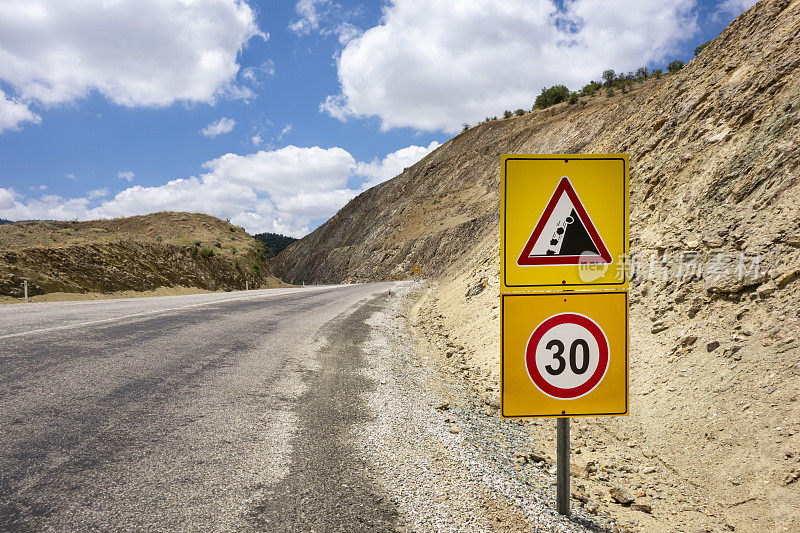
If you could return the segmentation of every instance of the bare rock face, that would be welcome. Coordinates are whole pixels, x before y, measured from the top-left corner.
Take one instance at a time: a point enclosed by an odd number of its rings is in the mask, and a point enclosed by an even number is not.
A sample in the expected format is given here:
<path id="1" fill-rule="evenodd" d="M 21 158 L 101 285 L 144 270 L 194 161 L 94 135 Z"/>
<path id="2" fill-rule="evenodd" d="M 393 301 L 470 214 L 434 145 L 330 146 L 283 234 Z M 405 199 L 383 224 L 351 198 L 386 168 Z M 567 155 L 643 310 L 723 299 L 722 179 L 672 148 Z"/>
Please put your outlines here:
<path id="1" fill-rule="evenodd" d="M 499 223 L 499 155 L 506 153 L 630 153 L 631 170 L 631 251 L 639 258 L 640 282 L 653 287 L 661 274 L 661 262 L 653 271 L 651 257 L 664 261 L 671 277 L 679 276 L 681 285 L 673 298 L 705 292 L 717 298 L 751 292 L 768 279 L 768 270 L 780 263 L 786 275 L 775 282 L 780 287 L 793 285 L 798 278 L 800 229 L 797 225 L 800 185 L 796 179 L 800 161 L 800 42 L 800 7 L 796 1 L 765 0 L 737 19 L 678 73 L 645 82 L 624 96 L 587 98 L 585 106 L 563 104 L 517 117 L 483 123 L 453 138 L 400 175 L 359 195 L 325 224 L 281 253 L 273 262 L 276 273 L 288 281 L 342 282 L 408 279 L 413 263 L 421 263 L 423 277 L 435 277 L 462 271 L 488 255 L 495 255 Z M 673 266 L 692 260 L 688 270 Z"/>

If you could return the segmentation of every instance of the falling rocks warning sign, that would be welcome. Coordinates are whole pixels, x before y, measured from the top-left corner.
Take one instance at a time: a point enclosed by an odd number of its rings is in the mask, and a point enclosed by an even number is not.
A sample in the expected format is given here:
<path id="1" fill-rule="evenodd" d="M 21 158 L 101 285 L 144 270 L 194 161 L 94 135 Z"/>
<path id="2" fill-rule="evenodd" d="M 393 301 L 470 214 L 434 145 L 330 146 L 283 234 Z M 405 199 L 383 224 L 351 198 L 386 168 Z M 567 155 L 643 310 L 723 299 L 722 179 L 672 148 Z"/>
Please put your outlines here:
<path id="1" fill-rule="evenodd" d="M 628 285 L 627 261 L 628 247 L 628 156 L 624 155 L 503 155 L 501 162 L 501 293 L 586 288 L 626 289 Z"/>

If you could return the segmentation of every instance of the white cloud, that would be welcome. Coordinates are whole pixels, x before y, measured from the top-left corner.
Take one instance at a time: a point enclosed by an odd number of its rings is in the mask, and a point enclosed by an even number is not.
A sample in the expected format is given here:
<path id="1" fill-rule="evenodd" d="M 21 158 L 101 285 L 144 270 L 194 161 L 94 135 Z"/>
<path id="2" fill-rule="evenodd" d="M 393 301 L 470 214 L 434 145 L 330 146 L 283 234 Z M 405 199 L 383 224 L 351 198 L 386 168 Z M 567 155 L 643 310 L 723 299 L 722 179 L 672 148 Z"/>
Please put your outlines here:
<path id="1" fill-rule="evenodd" d="M 129 170 L 125 170 L 127 171 L 118 171 L 117 173 L 117 177 L 121 179 L 125 180 L 129 182 L 132 182 L 135 176 L 134 172 Z"/>
<path id="2" fill-rule="evenodd" d="M 70 172 L 70 173 L 65 174 L 66 179 L 75 180 L 77 179 L 75 175 L 73 175 L 75 174 Z"/>
<path id="3" fill-rule="evenodd" d="M 242 69 L 240 74 L 242 78 L 256 85 L 260 85 L 263 78 L 267 77 L 274 76 L 276 71 L 274 61 L 270 59 L 258 66 L 252 66 Z"/>
<path id="4" fill-rule="evenodd" d="M 218 120 L 209 124 L 201 130 L 202 135 L 211 138 L 215 137 L 221 134 L 225 134 L 231 132 L 236 124 L 235 120 L 225 117 L 223 117 Z"/>
<path id="5" fill-rule="evenodd" d="M 254 11 L 242 0 L 199 0 L 185 1 L 145 0 L 127 1 L 87 0 L 79 2 L 66 2 L 62 0 L 6 0 L 0 3 L 0 78 L 12 86 L 23 101 L 35 101 L 45 106 L 74 101 L 95 90 L 116 104 L 127 106 L 165 106 L 177 101 L 194 102 L 213 102 L 217 96 L 244 97 L 243 90 L 234 84 L 238 70 L 237 55 L 253 36 L 268 37 L 257 29 Z M 36 122 L 35 115 L 25 113 L 17 101 L 17 117 Z M 1 109 L 0 120 L 13 123 Z M 8 107 L 6 99 L 0 105 Z"/>
<path id="6" fill-rule="evenodd" d="M 300 18 L 288 26 L 290 29 L 299 35 L 307 34 L 314 30 L 318 29 L 320 22 L 321 15 L 318 11 L 318 6 L 329 4 L 331 0 L 299 0 L 296 5 L 295 9 Z"/>
<path id="7" fill-rule="evenodd" d="M 0 217 L 16 220 L 42 218 L 65 219 L 87 219 L 120 217 L 166 210 L 193 211 L 211 214 L 244 226 L 251 233 L 269 231 L 298 236 L 304 235 L 316 224 L 331 216 L 348 201 L 368 187 L 387 179 L 439 146 L 434 142 L 427 147 L 412 146 L 401 149 L 373 162 L 359 162 L 347 151 L 341 148 L 301 147 L 291 146 L 269 151 L 262 150 L 248 155 L 227 154 L 202 164 L 206 172 L 199 176 L 173 180 L 159 186 L 148 187 L 132 186 L 105 200 L 106 189 L 91 191 L 83 198 L 66 199 L 48 194 L 37 199 L 26 199 L 10 189 L 0 188 Z M 362 186 L 347 185 L 355 179 L 366 180 Z"/>
<path id="8" fill-rule="evenodd" d="M 259 135 L 255 135 L 251 137 L 251 141 L 254 146 L 258 146 L 262 144 L 263 140 L 261 136 Z"/>
<path id="9" fill-rule="evenodd" d="M 738 15 L 747 10 L 757 3 L 758 0 L 724 0 L 718 7 L 719 10 L 736 15 Z"/>
<path id="10" fill-rule="evenodd" d="M 573 0 L 560 12 L 551 0 L 465 0 L 455 3 L 442 0 L 393 0 L 385 10 L 381 24 L 350 40 L 341 53 L 338 66 L 341 93 L 327 97 L 319 108 L 337 118 L 375 116 L 381 119 L 383 128 L 410 127 L 425 130 L 457 131 L 463 122 L 474 122 L 507 109 L 530 108 L 540 88 L 558 83 L 578 88 L 593 78 L 597 80 L 605 67 L 627 72 L 652 61 L 661 61 L 676 51 L 677 44 L 695 34 L 694 0 L 645 0 L 610 2 L 603 0 Z"/>
<path id="11" fill-rule="evenodd" d="M 405 168 L 409 167 L 440 146 L 437 141 L 432 141 L 427 147 L 417 146 L 413 145 L 396 151 L 385 156 L 383 160 L 366 163 L 362 162 L 357 164 L 357 174 L 358 174 L 368 179 L 362 188 L 366 189 L 391 178 L 402 172 Z"/>
<path id="12" fill-rule="evenodd" d="M 336 29 L 336 33 L 338 37 L 340 44 L 345 45 L 357 37 L 361 35 L 362 32 L 361 29 L 348 22 L 342 22 Z"/>
<path id="13" fill-rule="evenodd" d="M 87 192 L 87 197 L 91 200 L 107 197 L 109 193 L 109 189 L 105 187 L 95 189 Z"/>
<path id="14" fill-rule="evenodd" d="M 18 129 L 24 122 L 41 123 L 41 118 L 30 110 L 26 104 L 16 99 L 11 99 L 0 89 L 0 133 L 6 130 L 11 130 Z"/>

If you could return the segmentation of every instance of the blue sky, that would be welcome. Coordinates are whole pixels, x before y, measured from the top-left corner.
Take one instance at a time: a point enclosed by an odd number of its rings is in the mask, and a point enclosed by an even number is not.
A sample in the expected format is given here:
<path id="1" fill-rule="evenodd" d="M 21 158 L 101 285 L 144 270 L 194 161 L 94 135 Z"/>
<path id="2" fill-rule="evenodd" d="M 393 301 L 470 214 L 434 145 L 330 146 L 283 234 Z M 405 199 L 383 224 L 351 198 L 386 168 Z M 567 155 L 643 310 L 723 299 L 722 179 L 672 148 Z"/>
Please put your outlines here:
<path id="1" fill-rule="evenodd" d="M 626 72 L 639 66 L 660 67 L 673 58 L 689 61 L 695 46 L 716 36 L 729 22 L 754 3 L 750 0 L 696 1 L 515 0 L 460 0 L 395 0 L 391 2 L 337 1 L 135 0 L 112 3 L 95 0 L 77 3 L 54 0 L 5 0 L 0 5 L 0 217 L 15 220 L 40 218 L 73 219 L 125 216 L 163 210 L 199 211 L 230 219 L 252 232 L 271 231 L 300 236 L 315 228 L 361 191 L 393 176 L 457 133 L 462 125 L 520 107 L 529 109 L 541 87 L 561 82 L 576 89 L 609 67 Z"/>

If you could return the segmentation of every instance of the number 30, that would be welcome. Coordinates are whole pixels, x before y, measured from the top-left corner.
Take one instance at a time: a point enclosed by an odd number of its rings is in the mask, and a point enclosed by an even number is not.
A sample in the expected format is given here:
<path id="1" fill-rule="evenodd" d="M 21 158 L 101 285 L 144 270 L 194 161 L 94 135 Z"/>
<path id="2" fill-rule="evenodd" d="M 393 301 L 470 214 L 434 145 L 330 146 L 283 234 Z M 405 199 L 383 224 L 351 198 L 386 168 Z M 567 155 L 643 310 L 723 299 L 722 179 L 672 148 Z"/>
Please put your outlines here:
<path id="1" fill-rule="evenodd" d="M 582 374 L 586 372 L 589 366 L 590 360 L 590 356 L 588 343 L 583 339 L 580 338 L 573 341 L 570 347 L 569 360 L 570 368 L 574 374 Z M 545 344 L 548 350 L 555 348 L 555 352 L 551 355 L 558 362 L 558 366 L 554 368 L 549 364 L 544 367 L 549 374 L 554 376 L 562 373 L 566 366 L 566 362 L 563 356 L 565 346 L 560 340 L 554 339 Z M 578 367 L 578 347 L 582 348 L 582 364 Z"/>

